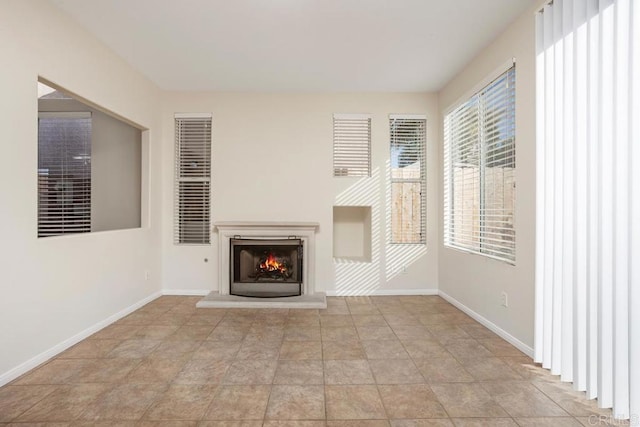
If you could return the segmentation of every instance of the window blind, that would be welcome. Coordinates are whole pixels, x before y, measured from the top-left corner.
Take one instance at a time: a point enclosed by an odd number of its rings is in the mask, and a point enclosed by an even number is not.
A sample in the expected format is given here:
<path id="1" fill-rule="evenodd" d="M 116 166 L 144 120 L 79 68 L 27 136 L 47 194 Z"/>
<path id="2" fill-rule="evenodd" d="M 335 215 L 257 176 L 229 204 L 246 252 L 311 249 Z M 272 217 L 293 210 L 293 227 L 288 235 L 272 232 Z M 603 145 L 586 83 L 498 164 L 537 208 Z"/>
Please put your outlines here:
<path id="1" fill-rule="evenodd" d="M 91 232 L 91 112 L 57 112 L 55 113 L 40 113 L 38 123 L 38 238 L 65 234 Z"/>
<path id="2" fill-rule="evenodd" d="M 175 116 L 175 126 L 176 149 L 175 158 L 176 175 L 175 200 L 175 244 L 210 244 L 210 206 L 211 162 L 211 128 L 212 122 L 211 115 Z"/>
<path id="3" fill-rule="evenodd" d="M 426 117 L 420 116 L 392 115 L 390 119 L 390 139 L 391 161 L 390 169 L 391 201 L 391 243 L 426 243 L 426 205 L 425 201 L 426 175 Z"/>
<path id="4" fill-rule="evenodd" d="M 515 262 L 515 239 L 514 220 L 515 198 L 515 65 L 511 67 L 481 90 L 445 116 L 444 126 L 445 154 L 444 225 L 446 246 L 481 254 L 509 262 Z"/>
<path id="5" fill-rule="evenodd" d="M 355 176 L 359 177 L 366 176 L 370 176 L 371 168 L 371 157 L 370 153 L 371 145 L 371 117 L 366 115 L 344 114 L 334 114 L 333 121 L 334 159 L 334 177 Z"/>

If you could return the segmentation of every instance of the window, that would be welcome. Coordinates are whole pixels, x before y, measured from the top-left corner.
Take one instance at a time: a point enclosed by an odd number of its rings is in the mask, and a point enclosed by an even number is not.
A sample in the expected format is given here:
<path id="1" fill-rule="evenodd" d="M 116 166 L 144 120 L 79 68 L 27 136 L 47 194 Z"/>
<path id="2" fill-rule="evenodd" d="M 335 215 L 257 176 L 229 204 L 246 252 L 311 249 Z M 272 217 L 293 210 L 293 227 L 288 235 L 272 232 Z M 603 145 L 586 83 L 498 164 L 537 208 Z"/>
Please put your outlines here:
<path id="1" fill-rule="evenodd" d="M 141 227 L 141 202 L 142 134 L 140 129 L 76 99 L 63 90 L 38 81 L 38 216 L 37 233 L 40 238 L 61 235 L 132 228 Z"/>
<path id="2" fill-rule="evenodd" d="M 444 158 L 445 166 L 444 223 L 445 245 L 450 247 L 485 255 L 509 262 L 515 262 L 515 240 L 514 219 L 515 197 L 515 65 L 466 101 L 445 116 L 444 127 Z"/>
<path id="3" fill-rule="evenodd" d="M 91 232 L 91 112 L 39 112 L 38 132 L 38 237 L 44 237 L 72 233 Z"/>
<path id="4" fill-rule="evenodd" d="M 175 192 L 175 243 L 180 244 L 210 244 L 210 189 L 211 167 L 211 131 L 212 119 L 210 114 L 202 114 L 200 115 L 175 115 L 175 126 L 176 149 L 175 158 L 176 175 Z"/>
<path id="5" fill-rule="evenodd" d="M 426 175 L 426 117 L 422 116 L 398 115 L 391 115 L 390 119 L 391 183 L 391 243 L 410 244 L 426 244 L 426 205 L 425 201 Z"/>
<path id="6" fill-rule="evenodd" d="M 334 176 L 338 177 L 353 176 L 357 177 L 370 176 L 371 170 L 371 159 L 370 155 L 371 137 L 371 117 L 366 115 L 344 114 L 334 114 Z"/>

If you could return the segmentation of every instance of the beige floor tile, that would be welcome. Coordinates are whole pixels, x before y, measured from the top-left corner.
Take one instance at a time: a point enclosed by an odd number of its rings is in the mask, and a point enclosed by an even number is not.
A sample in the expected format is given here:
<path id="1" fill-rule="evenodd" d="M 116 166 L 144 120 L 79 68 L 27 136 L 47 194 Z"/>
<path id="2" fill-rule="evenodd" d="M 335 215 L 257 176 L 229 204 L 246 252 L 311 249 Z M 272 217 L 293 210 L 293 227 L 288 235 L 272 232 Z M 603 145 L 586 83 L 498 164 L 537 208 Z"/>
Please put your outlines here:
<path id="1" fill-rule="evenodd" d="M 95 362 L 93 359 L 54 359 L 39 367 L 29 372 L 13 383 L 16 385 L 55 384 L 66 384 L 77 377 L 87 366 Z"/>
<path id="2" fill-rule="evenodd" d="M 324 362 L 324 374 L 325 384 L 331 385 L 368 384 L 375 384 L 375 382 L 369 364 L 367 360 L 328 360 Z"/>
<path id="3" fill-rule="evenodd" d="M 217 388 L 215 385 L 172 385 L 147 411 L 144 418 L 150 420 L 198 420 L 202 418 L 213 398 Z"/>
<path id="4" fill-rule="evenodd" d="M 322 327 L 340 327 L 353 326 L 354 324 L 351 314 L 320 314 L 319 319 L 320 317 L 320 323 Z"/>
<path id="5" fill-rule="evenodd" d="M 305 360 L 314 359 L 318 360 L 322 359 L 322 345 L 320 341 L 284 341 L 280 347 L 279 358 L 286 360 Z"/>
<path id="6" fill-rule="evenodd" d="M 282 343 L 280 340 L 276 341 L 249 341 L 245 340 L 242 344 L 238 352 L 234 358 L 238 360 L 255 359 L 271 359 L 273 360 L 278 359 L 279 354 Z"/>
<path id="7" fill-rule="evenodd" d="M 205 420 L 263 420 L 271 389 L 271 386 L 265 385 L 250 385 L 236 386 L 222 385 L 219 389 L 204 416 Z"/>
<path id="8" fill-rule="evenodd" d="M 284 325 L 269 325 L 257 324 L 259 325 L 254 325 L 249 329 L 245 338 L 246 341 L 264 342 L 273 341 L 282 341 L 284 334 Z"/>
<path id="9" fill-rule="evenodd" d="M 500 405 L 484 390 L 480 384 L 474 383 L 444 383 L 430 385 L 438 400 L 444 407 L 450 417 L 508 417 L 508 415 Z"/>
<path id="10" fill-rule="evenodd" d="M 533 381 L 532 384 L 566 411 L 573 416 L 589 417 L 591 415 L 598 415 L 611 416 L 611 410 L 598 408 L 597 400 L 587 400 L 585 392 L 578 392 L 572 389 L 572 384 L 568 383 L 562 383 L 558 381 Z"/>
<path id="11" fill-rule="evenodd" d="M 397 339 L 397 337 L 389 326 L 358 326 L 356 327 L 360 340 L 393 340 Z"/>
<path id="12" fill-rule="evenodd" d="M 80 418 L 87 421 L 108 420 L 136 420 L 141 419 L 145 412 L 162 394 L 168 387 L 164 384 L 123 384 L 117 386 L 104 394 L 87 406 L 86 410 L 82 414 Z"/>
<path id="13" fill-rule="evenodd" d="M 438 401 L 429 386 L 425 384 L 412 384 L 410 385 L 382 385 L 378 387 L 388 417 L 394 419 L 410 419 L 433 418 L 447 418 L 447 414 L 443 407 Z"/>
<path id="14" fill-rule="evenodd" d="M 263 425 L 262 420 L 240 420 L 228 421 L 205 420 L 197 423 L 197 427 L 262 427 Z"/>
<path id="15" fill-rule="evenodd" d="M 142 340 L 162 340 L 166 338 L 176 332 L 180 327 L 176 325 L 149 325 L 147 326 L 141 326 L 131 338 L 131 339 Z"/>
<path id="16" fill-rule="evenodd" d="M 322 341 L 323 359 L 328 360 L 355 359 L 365 359 L 366 355 L 359 340 L 349 340 L 345 341 Z"/>
<path id="17" fill-rule="evenodd" d="M 410 419 L 390 420 L 391 427 L 454 427 L 454 424 L 448 419 Z"/>
<path id="18" fill-rule="evenodd" d="M 192 359 L 187 362 L 172 381 L 177 384 L 217 384 L 221 383 L 227 372 L 232 362 L 224 359 Z"/>
<path id="19" fill-rule="evenodd" d="M 370 303 L 368 304 L 348 304 L 349 310 L 352 315 L 370 315 L 381 314 L 376 305 Z"/>
<path id="20" fill-rule="evenodd" d="M 63 359 L 76 358 L 82 359 L 103 358 L 111 351 L 120 344 L 122 343 L 122 340 L 112 339 L 87 339 L 77 344 L 60 354 L 57 358 Z"/>
<path id="21" fill-rule="evenodd" d="M 190 341 L 197 341 L 206 339 L 210 335 L 214 328 L 214 325 L 183 325 L 172 334 L 165 339 L 174 341 L 176 340 L 183 341 L 185 340 Z"/>
<path id="22" fill-rule="evenodd" d="M 316 420 L 325 418 L 324 391 L 324 387 L 320 385 L 273 385 L 266 413 L 266 419 L 299 420 Z"/>
<path id="23" fill-rule="evenodd" d="M 196 421 L 173 420 L 171 421 L 150 421 L 139 421 L 134 423 L 131 427 L 196 427 L 202 425 Z M 108 426 L 111 427 L 118 427 L 117 423 L 115 426 Z M 258 426 L 251 426 L 254 427 L 260 427 Z"/>
<path id="24" fill-rule="evenodd" d="M 412 384 L 425 383 L 424 379 L 412 360 L 403 360 L 393 359 L 389 360 L 379 359 L 374 360 L 369 360 L 369 364 L 373 373 L 375 380 L 377 384 Z"/>
<path id="25" fill-rule="evenodd" d="M 506 381 L 502 382 L 486 382 L 481 385 L 512 417 L 560 417 L 569 415 L 543 393 L 529 382 L 523 381 Z"/>
<path id="26" fill-rule="evenodd" d="M 592 415 L 588 417 L 577 417 L 575 418 L 581 425 L 586 427 L 599 426 L 636 426 L 640 423 L 636 422 L 632 422 L 629 420 L 622 420 L 613 418 L 612 415 Z"/>
<path id="27" fill-rule="evenodd" d="M 294 326 L 285 328 L 284 337 L 284 341 L 321 341 L 321 330 L 319 326 L 308 326 L 292 325 Z"/>
<path id="28" fill-rule="evenodd" d="M 470 337 L 477 339 L 485 339 L 500 338 L 496 334 L 484 326 L 476 322 L 474 323 L 469 323 L 458 325 L 460 329 L 464 330 Z"/>
<path id="29" fill-rule="evenodd" d="M 416 366 L 423 376 L 427 383 L 472 382 L 475 380 L 454 357 L 447 357 L 445 358 L 413 359 Z"/>
<path id="30" fill-rule="evenodd" d="M 273 380 L 278 362 L 277 360 L 243 360 L 241 361 L 234 361 L 228 370 L 223 382 L 226 384 L 271 384 Z"/>
<path id="31" fill-rule="evenodd" d="M 130 339 L 134 337 L 140 328 L 139 326 L 127 325 L 116 323 L 106 327 L 90 337 L 90 339 L 112 339 L 121 340 Z"/>
<path id="32" fill-rule="evenodd" d="M 359 314 L 352 316 L 353 322 L 356 326 L 388 326 L 388 325 L 383 315 L 379 314 Z"/>
<path id="33" fill-rule="evenodd" d="M 124 358 L 122 359 L 97 359 L 89 360 L 87 364 L 73 378 L 73 382 L 78 383 L 115 383 L 124 381 L 128 374 L 141 363 L 141 359 L 132 359 Z"/>
<path id="34" fill-rule="evenodd" d="M 409 355 L 400 341 L 396 339 L 394 340 L 379 340 L 363 341 L 361 342 L 368 359 L 409 359 Z"/>
<path id="35" fill-rule="evenodd" d="M 326 427 L 390 427 L 390 424 L 388 420 L 331 420 L 326 422 Z"/>
<path id="36" fill-rule="evenodd" d="M 488 357 L 492 357 L 492 354 L 483 346 L 477 341 L 473 339 L 455 339 L 447 342 L 444 346 L 453 356 L 459 359 L 468 358 Z"/>
<path id="37" fill-rule="evenodd" d="M 482 338 L 477 341 L 486 348 L 495 356 L 508 356 L 517 357 L 526 356 L 522 352 L 507 342 L 500 338 Z"/>
<path id="38" fill-rule="evenodd" d="M 548 417 L 544 418 L 516 418 L 515 420 L 520 427 L 546 427 L 544 426 L 553 427 L 582 427 L 582 425 L 579 421 L 574 418 L 570 417 Z M 593 426 L 598 424 L 592 423 L 587 425 Z"/>
<path id="39" fill-rule="evenodd" d="M 207 340 L 222 341 L 240 341 L 244 339 L 248 332 L 249 326 L 242 325 L 238 324 L 233 324 L 227 325 L 224 320 L 218 324 L 207 338 Z"/>
<path id="40" fill-rule="evenodd" d="M 347 420 L 370 419 L 387 419 L 386 414 L 377 387 L 372 385 L 350 385 L 346 386 L 325 386 L 326 410 L 328 420 L 334 420 L 338 419 Z"/>
<path id="41" fill-rule="evenodd" d="M 416 316 L 406 313 L 400 313 L 398 314 L 385 314 L 384 317 L 387 322 L 391 327 L 398 326 L 417 326 L 421 325 L 421 324 Z"/>
<path id="42" fill-rule="evenodd" d="M 319 385 L 324 384 L 323 365 L 323 360 L 279 360 L 273 384 L 308 385 Z"/>
<path id="43" fill-rule="evenodd" d="M 454 418 L 453 421 L 456 427 L 517 427 L 518 425 L 513 419 L 509 418 Z"/>
<path id="44" fill-rule="evenodd" d="M 427 325 L 427 327 L 431 334 L 440 342 L 444 344 L 454 340 L 467 339 L 472 339 L 459 325 L 454 325 L 446 323 L 441 323 L 443 324 Z"/>
<path id="45" fill-rule="evenodd" d="M 452 356 L 438 341 L 426 339 L 428 340 L 404 340 L 403 343 L 404 347 L 412 359 L 422 359 L 451 357 Z"/>
<path id="46" fill-rule="evenodd" d="M 355 326 L 339 326 L 337 327 L 321 327 L 322 341 L 338 341 L 359 340 Z"/>
<path id="47" fill-rule="evenodd" d="M 193 355 L 193 359 L 234 359 L 239 350 L 242 343 L 241 341 L 204 341 L 195 351 Z"/>
<path id="48" fill-rule="evenodd" d="M 40 401 L 59 388 L 52 385 L 25 385 L 23 386 L 9 385 L 0 388 L 0 422 L 8 422 L 13 420 Z"/>
<path id="49" fill-rule="evenodd" d="M 398 326 L 393 326 L 392 328 L 395 334 L 401 341 L 412 340 L 435 340 L 427 328 L 423 326 L 411 326 L 402 325 Z"/>
<path id="50" fill-rule="evenodd" d="M 168 359 L 156 358 L 154 359 L 145 359 L 130 372 L 126 378 L 126 381 L 132 383 L 167 383 L 172 381 L 182 369 L 187 362 L 187 358 L 177 359 Z"/>
<path id="51" fill-rule="evenodd" d="M 560 381 L 558 376 L 551 375 L 550 371 L 542 368 L 540 364 L 535 364 L 532 359 L 526 356 L 520 357 L 500 357 L 498 358 L 510 367 L 510 368 L 524 379 L 532 380 Z"/>
<path id="52" fill-rule="evenodd" d="M 156 359 L 183 359 L 192 357 L 195 351 L 199 348 L 202 343 L 201 341 L 192 341 L 163 341 L 146 357 Z"/>
<path id="53" fill-rule="evenodd" d="M 265 420 L 261 427 L 325 427 L 327 423 L 323 420 Z"/>
<path id="54" fill-rule="evenodd" d="M 151 353 L 160 345 L 161 341 L 157 340 L 141 339 L 137 339 L 133 340 L 125 340 L 111 351 L 108 353 L 107 357 L 112 358 L 118 358 L 141 359 L 148 356 Z"/>
<path id="55" fill-rule="evenodd" d="M 501 359 L 494 357 L 481 357 L 472 359 L 460 358 L 459 360 L 462 366 L 478 381 L 496 381 L 517 380 L 522 378 L 514 371 L 505 363 Z"/>

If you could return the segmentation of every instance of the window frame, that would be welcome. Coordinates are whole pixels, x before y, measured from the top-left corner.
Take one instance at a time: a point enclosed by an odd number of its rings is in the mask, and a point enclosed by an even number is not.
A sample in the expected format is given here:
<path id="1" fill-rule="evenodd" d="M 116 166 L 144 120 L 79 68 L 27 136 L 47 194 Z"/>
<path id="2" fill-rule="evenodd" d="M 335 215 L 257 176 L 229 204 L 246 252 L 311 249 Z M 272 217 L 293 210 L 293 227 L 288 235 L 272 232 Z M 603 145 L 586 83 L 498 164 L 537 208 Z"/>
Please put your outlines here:
<path id="1" fill-rule="evenodd" d="M 516 189 L 516 133 L 515 129 L 516 115 L 516 80 L 517 72 L 515 60 L 511 59 L 497 69 L 443 112 L 443 150 L 444 164 L 443 173 L 444 177 L 443 210 L 443 243 L 446 248 L 482 256 L 504 262 L 511 265 L 516 265 L 516 237 L 515 233 Z M 513 175 L 512 179 L 513 193 L 513 207 L 511 216 L 513 232 L 513 246 L 510 253 L 504 255 L 496 255 L 494 250 L 487 252 L 486 239 L 489 234 L 486 230 L 487 217 L 483 214 L 479 214 L 478 218 L 480 233 L 478 240 L 479 249 L 475 249 L 455 243 L 455 232 L 452 228 L 454 222 L 452 218 L 455 214 L 453 203 L 455 195 L 452 161 L 453 143 L 448 139 L 449 131 L 447 123 L 451 115 L 477 98 L 477 119 L 479 154 L 478 166 L 479 182 L 479 212 L 483 212 L 486 200 L 486 174 L 485 167 L 486 163 L 487 141 L 484 137 L 483 129 L 487 126 L 486 115 L 482 106 L 484 101 L 480 98 L 493 84 L 503 77 L 509 79 L 507 74 L 513 70 L 512 85 L 509 89 L 513 94 L 504 96 L 512 100 L 511 107 L 513 123 L 509 124 L 513 127 L 512 143 Z M 501 245 L 491 245 L 493 249 Z M 506 211 L 503 202 L 502 212 Z"/>
<path id="2" fill-rule="evenodd" d="M 211 232 L 210 228 L 211 222 L 212 162 L 212 128 L 213 122 L 211 113 L 175 113 L 174 118 L 175 133 L 174 186 L 174 244 L 182 246 L 206 246 L 211 245 Z M 205 171 L 201 176 L 185 176 L 186 172 L 183 172 L 183 160 L 181 152 L 185 145 L 180 138 L 180 124 L 187 121 L 201 121 L 208 124 L 208 140 L 204 139 L 205 145 L 205 161 L 202 167 Z M 190 242 L 186 237 L 187 233 L 184 228 L 183 218 L 185 215 L 183 197 L 192 197 L 192 201 L 196 201 L 201 198 L 204 213 L 200 215 L 203 224 L 200 239 L 194 238 Z M 200 192 L 200 197 L 183 196 L 182 190 L 185 183 L 199 183 L 204 186 Z"/>
<path id="3" fill-rule="evenodd" d="M 393 245 L 426 245 L 427 241 L 427 217 L 426 213 L 427 189 L 427 133 L 428 127 L 427 116 L 422 114 L 390 114 L 388 118 L 389 128 L 389 150 L 390 162 L 393 155 L 392 152 L 394 146 L 392 129 L 394 120 L 420 121 L 424 122 L 423 127 L 421 150 L 419 155 L 420 165 L 420 178 L 393 178 L 393 167 L 389 163 L 389 170 L 388 174 L 389 184 L 389 208 L 390 210 L 389 243 Z M 420 183 L 420 240 L 416 242 L 398 241 L 394 241 L 393 200 L 393 183 Z"/>

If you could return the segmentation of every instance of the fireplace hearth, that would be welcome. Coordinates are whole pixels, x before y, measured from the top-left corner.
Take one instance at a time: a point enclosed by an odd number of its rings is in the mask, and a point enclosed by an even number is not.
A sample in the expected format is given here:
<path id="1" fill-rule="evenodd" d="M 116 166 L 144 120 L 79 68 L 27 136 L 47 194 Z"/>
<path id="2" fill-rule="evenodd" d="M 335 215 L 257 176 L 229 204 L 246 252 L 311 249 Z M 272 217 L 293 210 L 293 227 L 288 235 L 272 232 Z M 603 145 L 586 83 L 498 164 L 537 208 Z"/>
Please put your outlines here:
<path id="1" fill-rule="evenodd" d="M 300 238 L 277 239 L 251 239 L 235 237 L 230 239 L 230 295 L 264 298 L 298 296 L 302 294 L 303 262 L 303 242 Z"/>

